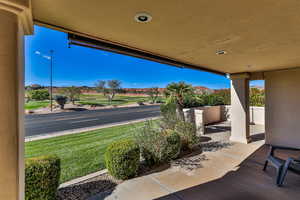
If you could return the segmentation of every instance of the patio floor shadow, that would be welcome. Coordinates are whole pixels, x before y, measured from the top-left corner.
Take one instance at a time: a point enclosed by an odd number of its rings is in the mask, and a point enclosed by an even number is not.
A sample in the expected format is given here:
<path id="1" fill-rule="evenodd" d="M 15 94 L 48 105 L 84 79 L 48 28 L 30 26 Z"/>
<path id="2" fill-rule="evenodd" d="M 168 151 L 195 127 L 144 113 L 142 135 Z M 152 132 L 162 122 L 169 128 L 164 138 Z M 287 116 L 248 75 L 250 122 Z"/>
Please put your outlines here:
<path id="1" fill-rule="evenodd" d="M 156 199 L 157 200 L 197 200 L 201 199 L 206 200 L 239 200 L 237 199 L 246 200 L 293 200 L 300 199 L 300 177 L 289 172 L 283 187 L 277 187 L 274 180 L 275 174 L 275 170 L 270 165 L 266 172 L 262 171 L 263 165 L 268 149 L 266 145 L 263 145 L 238 165 L 237 169 L 228 172 L 220 178 L 182 190 L 178 191 Z M 279 151 L 279 157 L 286 158 L 290 156 L 299 156 L 299 152 L 287 151 Z"/>

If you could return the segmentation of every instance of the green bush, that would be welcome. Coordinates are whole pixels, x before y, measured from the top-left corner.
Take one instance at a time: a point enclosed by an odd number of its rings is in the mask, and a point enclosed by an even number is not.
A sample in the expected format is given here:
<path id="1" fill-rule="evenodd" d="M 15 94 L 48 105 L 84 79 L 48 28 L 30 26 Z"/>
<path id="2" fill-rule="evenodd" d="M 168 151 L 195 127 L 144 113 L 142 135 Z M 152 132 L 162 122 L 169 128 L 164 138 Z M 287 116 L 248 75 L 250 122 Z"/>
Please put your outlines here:
<path id="1" fill-rule="evenodd" d="M 140 153 L 139 146 L 132 140 L 124 140 L 116 142 L 115 142 L 108 146 L 108 147 L 105 154 L 105 159 L 106 167 L 111 175 L 118 179 L 122 179 L 122 180 L 130 178 L 135 176 L 139 167 L 140 157 Z"/>
<path id="2" fill-rule="evenodd" d="M 56 195 L 57 189 L 59 185 L 60 173 L 60 159 L 55 156 L 45 156 L 41 157 L 26 159 L 25 168 L 25 200 L 56 200 Z"/>
<path id="3" fill-rule="evenodd" d="M 181 139 L 178 133 L 173 130 L 167 129 L 168 130 L 164 130 L 163 133 L 165 135 L 167 143 L 168 144 L 165 151 L 166 153 L 166 158 L 167 160 L 176 159 L 180 153 L 181 147 Z"/>
<path id="4" fill-rule="evenodd" d="M 183 150 L 188 149 L 193 149 L 193 147 L 199 143 L 199 138 L 196 134 L 196 128 L 194 124 L 187 122 L 182 121 L 178 121 L 175 126 L 175 130 L 179 135 L 181 139 L 181 146 Z"/>
<path id="5" fill-rule="evenodd" d="M 151 166 L 163 163 L 168 161 L 177 157 L 180 152 L 181 143 L 179 135 L 175 132 L 171 130 L 161 130 L 157 124 L 151 121 L 146 121 L 145 126 L 137 130 L 137 132 L 135 136 L 138 144 L 139 144 L 142 156 L 144 158 L 147 165 Z"/>
<path id="6" fill-rule="evenodd" d="M 202 94 L 204 95 L 200 95 L 199 98 L 201 98 L 203 103 L 203 105 L 208 106 L 224 105 L 225 104 L 225 100 L 224 97 L 218 94 Z"/>
<path id="7" fill-rule="evenodd" d="M 39 89 L 35 90 L 32 90 L 28 91 L 27 95 L 29 99 L 38 100 L 45 100 L 49 99 L 49 93 L 48 89 Z"/>

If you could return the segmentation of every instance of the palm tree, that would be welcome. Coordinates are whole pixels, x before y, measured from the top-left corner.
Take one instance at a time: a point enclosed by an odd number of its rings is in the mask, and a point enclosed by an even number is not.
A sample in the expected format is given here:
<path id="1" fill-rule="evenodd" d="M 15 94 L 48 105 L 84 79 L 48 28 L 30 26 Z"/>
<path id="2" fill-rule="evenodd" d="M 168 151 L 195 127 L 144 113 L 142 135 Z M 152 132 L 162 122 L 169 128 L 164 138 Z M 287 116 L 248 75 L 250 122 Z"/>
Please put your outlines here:
<path id="1" fill-rule="evenodd" d="M 176 112 L 177 116 L 179 119 L 184 121 L 185 119 L 183 110 L 184 104 L 184 96 L 188 94 L 192 94 L 194 91 L 194 87 L 193 89 L 192 85 L 187 84 L 184 82 L 180 82 L 178 83 L 171 83 L 167 85 L 165 93 L 168 99 L 169 104 L 170 103 L 174 102 L 176 105 Z"/>

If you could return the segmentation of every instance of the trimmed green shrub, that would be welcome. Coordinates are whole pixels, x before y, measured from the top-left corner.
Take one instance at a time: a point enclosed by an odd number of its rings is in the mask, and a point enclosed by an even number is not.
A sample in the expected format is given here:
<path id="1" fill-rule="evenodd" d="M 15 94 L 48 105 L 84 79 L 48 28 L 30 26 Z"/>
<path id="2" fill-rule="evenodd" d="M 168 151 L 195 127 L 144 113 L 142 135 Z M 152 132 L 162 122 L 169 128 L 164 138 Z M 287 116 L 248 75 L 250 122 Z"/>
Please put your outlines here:
<path id="1" fill-rule="evenodd" d="M 25 200 L 56 200 L 56 195 L 57 189 L 59 185 L 60 173 L 60 159 L 55 156 L 43 156 L 41 157 L 26 159 L 25 168 Z"/>
<path id="2" fill-rule="evenodd" d="M 105 159 L 106 167 L 111 175 L 118 179 L 120 179 L 124 180 L 135 176 L 139 167 L 140 157 L 140 152 L 139 147 L 135 142 L 135 141 L 127 139 L 127 140 L 118 141 L 111 144 L 108 147 L 105 154 Z"/>
<path id="3" fill-rule="evenodd" d="M 35 90 L 31 90 L 27 92 L 27 95 L 29 99 L 38 100 L 45 100 L 49 99 L 49 93 L 48 89 L 39 89 Z"/>
<path id="4" fill-rule="evenodd" d="M 199 142 L 199 137 L 197 137 L 196 132 L 196 128 L 194 124 L 192 123 L 181 121 L 179 121 L 176 123 L 175 130 L 179 135 L 181 139 L 181 145 L 183 150 L 188 149 L 193 149 L 195 145 L 197 145 Z"/>

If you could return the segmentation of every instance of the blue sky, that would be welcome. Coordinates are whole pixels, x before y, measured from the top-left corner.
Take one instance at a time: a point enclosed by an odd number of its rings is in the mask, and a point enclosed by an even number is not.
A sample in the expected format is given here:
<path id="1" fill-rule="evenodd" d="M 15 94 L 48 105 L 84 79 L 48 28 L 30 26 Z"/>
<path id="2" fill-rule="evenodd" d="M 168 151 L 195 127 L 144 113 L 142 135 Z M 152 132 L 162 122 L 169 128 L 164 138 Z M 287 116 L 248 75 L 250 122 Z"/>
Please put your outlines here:
<path id="1" fill-rule="evenodd" d="M 34 84 L 49 85 L 50 60 L 43 57 L 49 55 L 49 50 L 54 49 L 53 82 L 55 86 L 81 86 L 85 85 L 89 86 L 93 86 L 97 80 L 104 80 L 117 79 L 121 81 L 123 88 L 130 87 L 134 88 L 153 87 L 165 87 L 168 83 L 173 82 L 184 81 L 191 84 L 204 86 L 215 89 L 230 87 L 230 82 L 227 78 L 207 72 L 179 68 L 158 63 L 141 59 L 93 49 L 83 47 L 75 46 L 68 47 L 67 34 L 42 27 L 35 26 L 35 36 L 25 36 L 25 85 Z M 256 81 L 251 85 L 262 85 L 263 81 Z M 42 53 L 39 55 L 35 53 L 37 51 Z"/>

